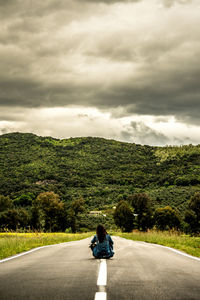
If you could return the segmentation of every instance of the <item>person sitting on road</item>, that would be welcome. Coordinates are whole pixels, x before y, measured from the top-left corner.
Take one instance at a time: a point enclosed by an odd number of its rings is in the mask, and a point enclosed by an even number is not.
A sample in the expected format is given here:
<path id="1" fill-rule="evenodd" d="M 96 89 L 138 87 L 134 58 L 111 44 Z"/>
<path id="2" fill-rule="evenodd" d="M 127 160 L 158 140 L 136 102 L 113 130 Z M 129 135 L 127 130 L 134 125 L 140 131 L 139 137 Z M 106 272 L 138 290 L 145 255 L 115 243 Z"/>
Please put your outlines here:
<path id="1" fill-rule="evenodd" d="M 105 228 L 101 225 L 98 225 L 96 230 L 96 234 L 93 238 L 91 242 L 90 248 L 92 249 L 93 255 L 96 258 L 109 258 L 113 256 L 114 255 L 113 246 L 113 241 L 109 234 L 107 233 Z"/>

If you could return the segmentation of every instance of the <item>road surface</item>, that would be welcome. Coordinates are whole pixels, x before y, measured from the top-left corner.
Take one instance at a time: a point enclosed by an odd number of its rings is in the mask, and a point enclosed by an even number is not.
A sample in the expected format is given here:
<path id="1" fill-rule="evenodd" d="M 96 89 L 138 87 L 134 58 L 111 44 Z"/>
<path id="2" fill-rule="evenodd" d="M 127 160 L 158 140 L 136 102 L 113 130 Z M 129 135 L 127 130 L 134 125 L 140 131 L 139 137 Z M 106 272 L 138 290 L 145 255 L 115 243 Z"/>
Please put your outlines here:
<path id="1" fill-rule="evenodd" d="M 112 259 L 106 260 L 97 260 L 91 257 L 91 251 L 88 247 L 90 239 L 47 247 L 38 250 L 16 258 L 6 261 L 0 262 L 0 300 L 24 299 L 29 300 L 35 299 L 88 300 L 124 300 L 177 300 L 200 300 L 200 260 L 185 256 L 160 246 L 127 240 L 117 237 L 113 237 L 114 244 L 115 255 Z"/>

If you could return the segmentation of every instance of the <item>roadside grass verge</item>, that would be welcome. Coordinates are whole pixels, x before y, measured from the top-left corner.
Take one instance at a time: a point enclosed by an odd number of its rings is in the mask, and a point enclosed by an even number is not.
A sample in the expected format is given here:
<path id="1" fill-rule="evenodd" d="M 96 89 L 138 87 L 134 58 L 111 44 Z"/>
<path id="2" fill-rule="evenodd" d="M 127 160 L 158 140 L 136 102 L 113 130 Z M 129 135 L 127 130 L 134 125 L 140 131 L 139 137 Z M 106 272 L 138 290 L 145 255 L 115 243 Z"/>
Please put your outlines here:
<path id="1" fill-rule="evenodd" d="M 179 233 L 166 231 L 167 232 L 152 231 L 150 231 L 146 233 L 142 232 L 122 233 L 117 232 L 113 233 L 113 235 L 137 241 L 143 241 L 149 243 L 158 244 L 176 249 L 180 250 L 188 254 L 198 257 L 200 257 L 200 237 L 191 237 L 187 235 L 184 235 Z"/>
<path id="2" fill-rule="evenodd" d="M 28 250 L 42 246 L 62 243 L 72 241 L 80 240 L 91 236 L 93 234 L 91 233 L 78 233 L 76 234 L 62 233 L 20 233 L 6 232 L 8 233 L 0 233 L 0 259 L 2 259 Z"/>

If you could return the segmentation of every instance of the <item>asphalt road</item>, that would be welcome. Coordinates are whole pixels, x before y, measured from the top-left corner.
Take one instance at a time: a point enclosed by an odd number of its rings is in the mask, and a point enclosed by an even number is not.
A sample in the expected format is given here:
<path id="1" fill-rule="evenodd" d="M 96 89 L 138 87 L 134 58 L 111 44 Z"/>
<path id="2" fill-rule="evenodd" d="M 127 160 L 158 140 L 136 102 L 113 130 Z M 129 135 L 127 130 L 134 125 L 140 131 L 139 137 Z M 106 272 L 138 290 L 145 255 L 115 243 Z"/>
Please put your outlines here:
<path id="1" fill-rule="evenodd" d="M 145 300 L 166 300 L 195 300 L 200 299 L 200 261 L 174 252 L 166 248 L 140 242 L 135 242 L 116 237 L 114 237 L 114 244 L 115 255 L 112 259 L 100 261 L 92 258 L 91 251 L 88 247 L 90 239 L 47 247 L 5 262 L 0 262 L 0 300 L 21 299 L 43 299 L 92 300 L 97 299 L 118 300 Z M 101 282 L 99 286 L 96 283 Z"/>

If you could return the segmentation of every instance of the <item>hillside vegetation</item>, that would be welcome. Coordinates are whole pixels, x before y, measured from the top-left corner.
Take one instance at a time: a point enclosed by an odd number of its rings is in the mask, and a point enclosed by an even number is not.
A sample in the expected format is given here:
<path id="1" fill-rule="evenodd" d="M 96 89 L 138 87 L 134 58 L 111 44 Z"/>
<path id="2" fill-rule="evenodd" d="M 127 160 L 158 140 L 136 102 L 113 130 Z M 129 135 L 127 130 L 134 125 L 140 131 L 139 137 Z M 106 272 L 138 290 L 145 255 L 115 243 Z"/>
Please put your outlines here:
<path id="1" fill-rule="evenodd" d="M 72 201 L 81 197 L 85 200 L 85 212 L 93 210 L 101 210 L 103 214 L 111 215 L 113 207 L 121 200 L 125 200 L 133 193 L 145 192 L 150 197 L 155 208 L 169 205 L 178 210 L 180 214 L 184 215 L 189 199 L 196 191 L 200 191 L 200 145 L 196 146 L 190 145 L 177 147 L 173 146 L 161 147 L 145 146 L 92 137 L 80 138 L 71 138 L 61 140 L 49 137 L 40 137 L 33 134 L 12 133 L 0 135 L 0 195 L 9 196 L 15 206 L 21 206 L 28 208 L 33 200 L 42 192 L 52 191 L 59 195 L 69 208 Z M 86 213 L 81 216 L 86 219 Z"/>

